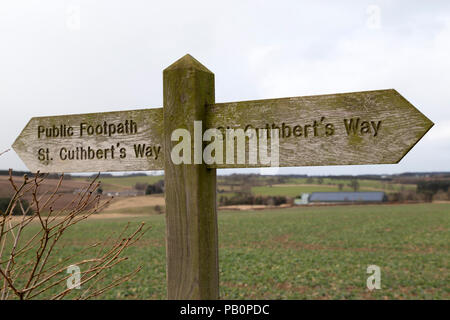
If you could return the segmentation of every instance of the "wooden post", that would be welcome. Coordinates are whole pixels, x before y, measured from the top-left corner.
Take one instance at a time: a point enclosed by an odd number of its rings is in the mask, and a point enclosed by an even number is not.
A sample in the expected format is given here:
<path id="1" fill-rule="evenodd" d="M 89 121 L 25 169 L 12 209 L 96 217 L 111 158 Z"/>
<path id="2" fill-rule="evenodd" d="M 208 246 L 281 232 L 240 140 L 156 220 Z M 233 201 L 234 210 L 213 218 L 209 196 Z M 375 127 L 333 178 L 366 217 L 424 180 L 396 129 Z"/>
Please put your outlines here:
<path id="1" fill-rule="evenodd" d="M 203 164 L 202 132 L 194 130 L 194 121 L 202 121 L 202 129 L 234 128 L 247 129 L 263 128 L 280 130 L 280 135 L 277 165 L 283 167 L 333 165 L 377 164 L 398 163 L 434 124 L 394 89 L 313 96 L 246 101 L 215 104 L 214 74 L 192 57 L 187 54 L 163 71 L 164 107 L 158 109 L 136 110 L 101 113 L 32 118 L 14 143 L 13 148 L 31 171 L 58 172 L 165 170 L 167 277 L 168 299 L 219 299 L 217 210 L 216 205 L 216 168 L 267 167 L 268 163 L 221 163 Z M 178 141 L 171 142 L 172 132 L 177 129 L 187 129 L 195 141 L 191 145 L 192 164 L 176 164 L 172 162 L 171 152 Z M 219 134 L 215 139 L 223 139 Z"/>
<path id="2" fill-rule="evenodd" d="M 218 268 L 218 243 L 216 197 L 216 169 L 208 169 L 205 164 L 185 164 L 175 165 L 171 160 L 171 150 L 178 142 L 171 142 L 171 135 L 173 130 L 181 128 L 189 130 L 194 139 L 194 120 L 203 120 L 203 130 L 205 129 L 206 111 L 206 105 L 215 103 L 214 82 L 214 74 L 196 60 L 191 55 L 186 55 L 164 70 L 163 75 L 164 104 L 163 102 L 164 134 L 166 223 L 167 289 L 168 299 L 219 299 Z M 193 143 L 191 155 L 194 156 Z"/>

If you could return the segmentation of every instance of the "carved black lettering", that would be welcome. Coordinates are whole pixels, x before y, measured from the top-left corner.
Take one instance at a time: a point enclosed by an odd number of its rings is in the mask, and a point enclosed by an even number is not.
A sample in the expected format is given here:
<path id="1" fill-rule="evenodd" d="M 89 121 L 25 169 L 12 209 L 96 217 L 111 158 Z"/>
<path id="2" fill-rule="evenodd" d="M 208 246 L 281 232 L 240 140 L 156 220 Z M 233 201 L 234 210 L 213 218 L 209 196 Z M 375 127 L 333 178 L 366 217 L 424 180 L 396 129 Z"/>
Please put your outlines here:
<path id="1" fill-rule="evenodd" d="M 120 158 L 123 159 L 126 157 L 126 149 L 122 147 L 122 149 L 121 147 L 119 151 L 120 153 Z"/>
<path id="2" fill-rule="evenodd" d="M 362 121 L 361 124 L 361 128 L 360 130 L 361 134 L 366 134 L 370 133 L 371 129 L 370 128 L 370 123 L 367 121 Z"/>
<path id="3" fill-rule="evenodd" d="M 282 125 L 282 130 L 281 134 L 282 138 L 286 138 L 291 136 L 291 127 L 287 125 L 283 122 Z"/>
<path id="4" fill-rule="evenodd" d="M 294 125 L 293 131 L 293 135 L 297 137 L 303 136 L 302 135 L 302 126 L 298 125 L 296 125 L 295 127 Z"/>
<path id="5" fill-rule="evenodd" d="M 330 136 L 334 135 L 334 125 L 330 123 L 329 123 L 325 125 L 325 132 L 326 136 Z"/>
<path id="6" fill-rule="evenodd" d="M 345 119 L 344 120 L 345 127 L 346 129 L 347 135 L 353 134 L 357 134 L 360 120 L 360 118 L 354 119 L 353 118 L 349 120 Z"/>
<path id="7" fill-rule="evenodd" d="M 374 122 L 376 121 L 371 121 L 371 124 L 374 130 L 374 137 L 378 135 L 379 130 L 381 127 L 381 122 L 383 121 Z"/>

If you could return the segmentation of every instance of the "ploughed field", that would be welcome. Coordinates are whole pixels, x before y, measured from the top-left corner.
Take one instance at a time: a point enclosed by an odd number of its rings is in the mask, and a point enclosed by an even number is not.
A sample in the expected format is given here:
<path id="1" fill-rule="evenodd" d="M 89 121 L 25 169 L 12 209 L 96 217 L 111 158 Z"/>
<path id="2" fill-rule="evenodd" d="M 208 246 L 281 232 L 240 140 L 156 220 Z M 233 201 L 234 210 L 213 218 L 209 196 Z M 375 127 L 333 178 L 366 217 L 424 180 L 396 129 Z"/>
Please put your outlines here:
<path id="1" fill-rule="evenodd" d="M 255 211 L 219 211 L 220 294 L 222 299 L 450 299 L 449 279 L 450 243 L 450 204 L 412 204 L 406 205 L 365 205 L 325 207 L 298 207 L 286 209 Z M 136 227 L 142 220 L 153 227 L 127 253 L 130 259 L 108 272 L 108 279 L 130 272 L 140 264 L 144 267 L 134 278 L 100 297 L 108 299 L 164 299 L 166 292 L 165 263 L 165 215 L 152 215 L 132 216 L 124 214 L 123 218 L 110 219 L 99 214 L 95 218 L 74 226 L 63 238 L 65 249 L 60 253 L 61 257 L 79 251 L 92 243 L 106 239 L 113 232 L 120 232 L 129 221 Z M 381 269 L 381 289 L 370 292 L 365 285 L 369 276 L 366 272 L 369 265 L 378 265 Z"/>

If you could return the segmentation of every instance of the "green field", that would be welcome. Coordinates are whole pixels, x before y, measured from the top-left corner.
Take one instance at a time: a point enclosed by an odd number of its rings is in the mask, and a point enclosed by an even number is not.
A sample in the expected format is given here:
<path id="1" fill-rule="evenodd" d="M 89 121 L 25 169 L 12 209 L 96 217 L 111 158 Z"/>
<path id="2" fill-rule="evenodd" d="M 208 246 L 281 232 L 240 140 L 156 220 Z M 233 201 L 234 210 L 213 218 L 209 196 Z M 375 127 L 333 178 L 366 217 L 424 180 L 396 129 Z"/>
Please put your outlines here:
<path id="1" fill-rule="evenodd" d="M 136 183 L 143 183 L 152 184 L 164 179 L 164 177 L 160 175 L 161 176 L 128 176 L 122 177 L 118 176 L 110 177 L 104 177 L 98 178 L 101 184 L 104 191 L 120 191 L 134 187 Z M 74 180 L 85 181 L 91 181 L 91 178 L 74 178 Z"/>
<path id="2" fill-rule="evenodd" d="M 308 184 L 306 178 L 290 178 L 284 185 L 282 184 L 270 186 L 255 186 L 251 188 L 253 194 L 265 196 L 276 196 L 299 197 L 302 193 L 321 192 L 355 191 L 349 186 L 350 180 L 334 179 L 324 178 L 322 184 L 318 184 L 316 177 L 311 184 Z M 383 183 L 381 181 L 358 179 L 358 182 L 360 187 L 358 191 L 383 191 L 388 193 L 393 192 L 397 192 L 402 190 L 415 190 L 417 185 L 407 185 Z M 343 184 L 343 189 L 339 191 L 338 184 Z"/>
<path id="3" fill-rule="evenodd" d="M 220 291 L 222 299 L 450 299 L 448 264 L 450 260 L 449 242 L 450 204 L 416 204 L 412 205 L 384 205 L 317 207 L 299 207 L 287 209 L 241 212 L 219 212 Z M 120 230 L 129 220 L 136 224 L 143 220 L 152 227 L 141 241 L 128 251 L 129 260 L 109 274 L 111 278 L 120 273 L 125 273 L 138 265 L 143 265 L 143 269 L 134 279 L 102 296 L 108 299 L 165 299 L 165 221 L 163 215 L 153 215 L 140 218 L 93 220 L 75 226 L 65 237 L 66 253 L 76 252 L 93 242 L 104 239 L 112 232 Z M 370 292 L 366 289 L 366 267 L 373 264 L 381 267 L 381 290 Z"/>
<path id="4" fill-rule="evenodd" d="M 302 193 L 321 192 L 335 192 L 339 191 L 338 186 L 322 185 L 300 185 L 296 186 L 290 185 L 278 185 L 276 186 L 262 186 L 252 187 L 252 193 L 256 195 L 269 196 L 276 196 L 299 197 Z M 344 187 L 342 191 L 354 191 L 348 187 Z M 374 191 L 363 188 L 361 188 L 360 191 Z"/>
<path id="5" fill-rule="evenodd" d="M 375 189 L 379 191 L 394 192 L 405 190 L 416 190 L 416 184 L 399 184 L 380 181 L 382 180 L 357 179 L 360 186 L 361 191 L 374 191 Z M 350 179 L 339 179 L 323 178 L 322 185 L 333 187 L 337 190 L 339 184 L 343 184 L 347 189 L 350 182 Z M 307 178 L 291 178 L 285 183 L 296 184 L 307 184 Z M 312 184 L 318 184 L 318 178 L 313 178 Z"/>
<path id="6" fill-rule="evenodd" d="M 318 179 L 314 177 L 313 183 L 308 184 L 306 178 L 289 178 L 284 185 L 264 186 L 255 186 L 250 189 L 254 195 L 271 196 L 277 196 L 298 197 L 301 193 L 322 192 L 332 192 L 339 191 L 338 184 L 343 184 L 343 191 L 354 191 L 349 185 L 350 180 L 346 179 L 336 179 L 324 178 L 322 184 L 318 184 Z M 152 184 L 163 179 L 163 176 L 116 176 L 112 177 L 103 177 L 99 179 L 102 184 L 103 191 L 120 191 L 134 187 L 136 183 L 143 183 Z M 379 180 L 357 179 L 360 186 L 359 191 L 384 191 L 388 193 L 393 192 L 397 192 L 403 190 L 416 190 L 416 185 L 397 184 L 385 183 Z M 230 197 L 234 193 L 229 186 L 220 184 L 221 178 L 219 177 L 219 184 L 218 188 L 232 193 L 224 193 L 219 195 Z M 73 180 L 90 180 L 87 178 L 76 178 Z M 236 186 L 234 191 L 239 191 L 239 186 Z"/>

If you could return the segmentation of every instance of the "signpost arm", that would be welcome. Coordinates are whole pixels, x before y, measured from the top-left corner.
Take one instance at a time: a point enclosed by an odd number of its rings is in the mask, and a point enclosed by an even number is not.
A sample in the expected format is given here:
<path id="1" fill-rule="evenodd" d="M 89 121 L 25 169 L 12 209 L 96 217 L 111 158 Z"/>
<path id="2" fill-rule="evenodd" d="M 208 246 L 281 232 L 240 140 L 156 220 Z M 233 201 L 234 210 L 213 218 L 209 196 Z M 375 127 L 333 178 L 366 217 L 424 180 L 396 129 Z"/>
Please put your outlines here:
<path id="1" fill-rule="evenodd" d="M 164 107 L 163 105 L 164 132 L 166 227 L 167 289 L 168 299 L 219 299 L 218 250 L 218 240 L 216 202 L 216 169 L 208 169 L 204 163 L 194 164 L 195 151 L 193 142 L 191 146 L 192 164 L 174 164 L 171 159 L 171 149 L 180 141 L 171 141 L 172 132 L 176 129 L 186 129 L 193 135 L 194 131 L 194 120 L 202 121 L 205 130 L 206 106 L 215 102 L 214 83 L 214 74 L 196 60 L 191 55 L 186 55 L 164 70 L 163 75 Z M 192 141 L 197 138 L 192 135 Z"/>

